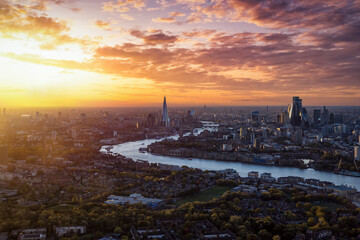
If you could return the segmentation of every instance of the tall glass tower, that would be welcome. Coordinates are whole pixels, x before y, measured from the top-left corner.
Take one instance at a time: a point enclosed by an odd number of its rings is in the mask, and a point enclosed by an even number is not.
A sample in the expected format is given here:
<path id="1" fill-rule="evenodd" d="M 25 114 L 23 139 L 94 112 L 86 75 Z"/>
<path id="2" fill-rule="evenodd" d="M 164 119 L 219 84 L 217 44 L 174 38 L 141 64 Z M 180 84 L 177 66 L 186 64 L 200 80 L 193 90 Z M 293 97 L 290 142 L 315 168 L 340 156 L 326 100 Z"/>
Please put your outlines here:
<path id="1" fill-rule="evenodd" d="M 293 97 L 293 103 L 290 109 L 289 116 L 291 125 L 294 126 L 300 126 L 301 124 L 301 115 L 300 115 L 302 108 L 302 99 L 301 99 L 298 97 Z"/>
<path id="2" fill-rule="evenodd" d="M 166 97 L 164 97 L 163 105 L 162 116 L 162 124 L 167 127 L 169 126 L 169 121 L 168 112 L 167 108 Z"/>

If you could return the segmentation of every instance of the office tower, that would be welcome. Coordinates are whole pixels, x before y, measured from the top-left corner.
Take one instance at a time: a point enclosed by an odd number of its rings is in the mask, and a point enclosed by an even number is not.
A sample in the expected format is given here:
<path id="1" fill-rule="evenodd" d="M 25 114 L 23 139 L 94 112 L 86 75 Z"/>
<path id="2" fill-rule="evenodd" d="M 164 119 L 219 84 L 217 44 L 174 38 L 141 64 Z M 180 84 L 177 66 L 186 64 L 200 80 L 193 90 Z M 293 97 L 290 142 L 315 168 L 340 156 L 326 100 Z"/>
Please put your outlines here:
<path id="1" fill-rule="evenodd" d="M 319 124 L 321 120 L 321 109 L 314 109 L 313 112 L 313 121 L 315 124 Z"/>
<path id="2" fill-rule="evenodd" d="M 301 114 L 301 126 L 307 128 L 309 127 L 309 120 L 306 108 L 302 108 L 301 111 L 300 116 Z"/>
<path id="3" fill-rule="evenodd" d="M 4 145 L 3 145 L 1 146 L 0 147 L 0 164 L 6 165 L 8 162 L 8 147 Z"/>
<path id="4" fill-rule="evenodd" d="M 323 109 L 322 118 L 321 117 L 321 122 L 323 125 L 327 125 L 329 122 L 329 115 L 328 110 L 324 105 Z"/>
<path id="5" fill-rule="evenodd" d="M 332 113 L 330 113 L 329 118 L 329 124 L 331 124 L 335 123 L 335 115 Z"/>
<path id="6" fill-rule="evenodd" d="M 291 136 L 292 142 L 296 144 L 301 144 L 303 139 L 302 138 L 303 133 L 301 128 L 299 127 L 295 127 L 292 129 Z"/>
<path id="7" fill-rule="evenodd" d="M 262 128 L 261 130 L 262 134 L 262 138 L 267 139 L 267 132 L 266 128 Z"/>
<path id="8" fill-rule="evenodd" d="M 290 123 L 289 122 L 289 115 L 288 111 L 285 111 L 281 112 L 281 123 L 286 124 Z"/>
<path id="9" fill-rule="evenodd" d="M 254 132 L 251 132 L 250 137 L 250 143 L 252 144 L 256 143 L 255 142 L 256 137 Z"/>
<path id="10" fill-rule="evenodd" d="M 245 139 L 247 136 L 247 128 L 246 127 L 242 127 L 240 130 L 240 139 Z"/>
<path id="11" fill-rule="evenodd" d="M 296 96 L 297 97 L 293 97 L 293 103 L 290 109 L 289 116 L 291 125 L 294 126 L 300 126 L 301 124 L 301 117 L 302 103 L 302 99 Z"/>
<path id="12" fill-rule="evenodd" d="M 251 121 L 254 123 L 259 121 L 259 111 L 255 111 L 251 112 Z"/>
<path id="13" fill-rule="evenodd" d="M 166 97 L 164 97 L 163 105 L 162 118 L 162 122 L 163 126 L 164 126 L 168 127 L 170 125 L 169 122 L 168 112 L 166 100 Z"/>
<path id="14" fill-rule="evenodd" d="M 261 148 L 260 147 L 260 142 L 258 138 L 255 138 L 254 141 L 253 147 L 257 149 Z"/>
<path id="15" fill-rule="evenodd" d="M 355 146 L 354 149 L 354 158 L 356 161 L 360 161 L 360 147 L 359 146 Z"/>

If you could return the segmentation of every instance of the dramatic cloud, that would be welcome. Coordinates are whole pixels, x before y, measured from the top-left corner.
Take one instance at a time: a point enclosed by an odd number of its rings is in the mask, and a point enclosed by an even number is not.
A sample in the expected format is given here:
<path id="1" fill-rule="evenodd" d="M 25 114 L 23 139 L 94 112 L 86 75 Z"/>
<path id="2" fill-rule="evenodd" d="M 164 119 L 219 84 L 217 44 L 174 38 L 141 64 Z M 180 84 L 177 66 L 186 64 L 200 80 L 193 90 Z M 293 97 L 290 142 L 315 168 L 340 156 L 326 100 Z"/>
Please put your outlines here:
<path id="1" fill-rule="evenodd" d="M 11 5 L 6 1 L 2 1 L 0 4 L 0 37 L 3 38 L 18 39 L 20 35 L 30 38 L 35 39 L 41 43 L 39 48 L 46 49 L 54 49 L 65 44 L 77 44 L 86 45 L 88 40 L 71 37 L 68 33 L 70 29 L 69 25 L 66 21 L 50 17 L 44 14 L 40 15 L 34 11 L 33 5 Z M 55 1 L 56 4 L 61 4 L 65 1 Z"/>
<path id="2" fill-rule="evenodd" d="M 93 16 L 86 22 L 98 35 L 98 31 L 93 26 L 103 29 L 103 39 L 97 44 L 95 35 L 90 41 L 83 37 L 87 30 L 83 25 L 76 28 L 78 32 L 72 32 L 72 19 L 61 19 L 50 14 L 49 6 L 54 5 L 68 9 L 70 2 L 62 0 L 34 0 L 27 4 L 0 0 L 0 37 L 4 39 L 18 39 L 21 35 L 25 39 L 34 39 L 39 42 L 41 49 L 51 50 L 63 45 L 76 44 L 89 55 L 81 61 L 66 61 L 59 59 L 51 59 L 38 55 L 19 54 L 18 52 L 2 52 L 0 56 L 20 61 L 112 75 L 117 79 L 145 79 L 155 86 L 165 90 L 219 92 L 219 95 L 232 96 L 238 101 L 243 102 L 245 95 L 252 104 L 256 103 L 256 97 L 260 95 L 267 100 L 274 96 L 308 95 L 313 99 L 319 98 L 325 94 L 335 98 L 360 100 L 360 0 L 325 1 L 321 0 L 210 0 L 183 0 L 179 1 L 167 0 L 150 1 L 128 0 L 107 1 L 97 6 L 101 16 Z"/>

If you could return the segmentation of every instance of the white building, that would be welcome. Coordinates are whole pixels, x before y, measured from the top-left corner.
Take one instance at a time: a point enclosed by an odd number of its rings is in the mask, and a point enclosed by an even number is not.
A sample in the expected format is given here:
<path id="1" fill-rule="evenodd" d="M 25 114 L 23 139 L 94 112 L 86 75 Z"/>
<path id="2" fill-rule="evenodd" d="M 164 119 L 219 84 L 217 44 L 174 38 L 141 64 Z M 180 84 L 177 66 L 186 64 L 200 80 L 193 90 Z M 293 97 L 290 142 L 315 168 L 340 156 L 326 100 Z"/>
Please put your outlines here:
<path id="1" fill-rule="evenodd" d="M 86 233 L 86 226 L 70 226 L 66 227 L 56 227 L 55 231 L 57 236 L 59 237 L 66 236 L 71 236 L 75 234 L 77 235 L 81 235 Z"/>

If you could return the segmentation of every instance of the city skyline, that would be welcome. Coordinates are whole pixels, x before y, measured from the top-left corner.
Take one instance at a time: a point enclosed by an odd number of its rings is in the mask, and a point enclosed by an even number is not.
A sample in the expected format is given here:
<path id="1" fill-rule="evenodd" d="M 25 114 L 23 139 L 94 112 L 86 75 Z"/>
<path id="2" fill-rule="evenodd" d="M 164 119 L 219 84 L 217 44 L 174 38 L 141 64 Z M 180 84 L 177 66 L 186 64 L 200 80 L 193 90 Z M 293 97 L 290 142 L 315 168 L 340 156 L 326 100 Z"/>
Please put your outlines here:
<path id="1" fill-rule="evenodd" d="M 106 0 L 102 1 L 34 0 L 1 0 L 0 5 L 0 63 L 2 74 L 0 85 L 3 92 L 0 98 L 1 105 L 12 107 L 69 107 L 73 106 L 90 107 L 157 106 L 162 96 L 168 96 L 173 106 L 185 105 L 248 106 L 282 106 L 289 102 L 292 96 L 302 96 L 308 106 L 357 106 L 360 99 L 359 65 L 360 61 L 359 40 L 360 9 L 358 1 L 325 2 L 321 1 L 263 1 L 230 0 L 196 1 L 190 0 L 172 1 Z"/>

